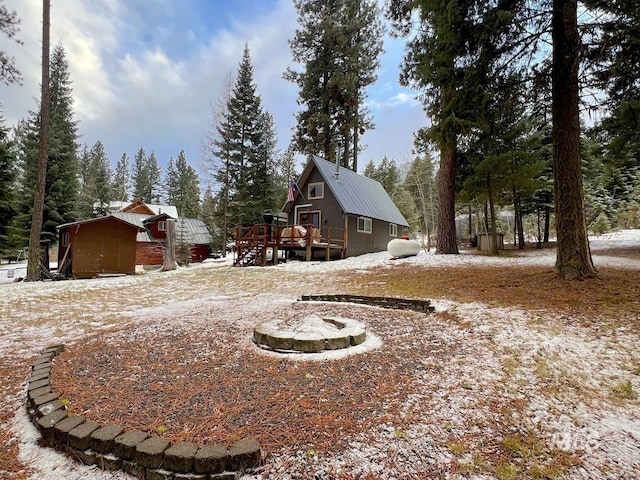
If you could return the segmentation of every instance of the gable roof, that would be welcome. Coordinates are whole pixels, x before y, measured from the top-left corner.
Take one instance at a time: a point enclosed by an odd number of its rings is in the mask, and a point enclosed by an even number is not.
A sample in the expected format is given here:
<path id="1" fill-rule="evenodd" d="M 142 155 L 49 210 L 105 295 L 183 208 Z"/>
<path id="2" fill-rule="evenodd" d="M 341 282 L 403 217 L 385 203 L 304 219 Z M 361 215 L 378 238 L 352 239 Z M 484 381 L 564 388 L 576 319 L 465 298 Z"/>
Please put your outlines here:
<path id="1" fill-rule="evenodd" d="M 139 214 L 133 213 L 128 213 L 120 211 L 109 214 L 109 216 L 120 219 L 135 226 L 139 227 L 139 231 L 136 240 L 138 242 L 152 242 L 145 225 L 143 221 L 150 217 L 150 215 Z"/>
<path id="2" fill-rule="evenodd" d="M 137 200 L 131 203 L 117 202 L 111 202 L 110 206 L 111 208 L 116 207 L 120 212 L 153 215 L 158 215 L 164 213 L 173 218 L 178 218 L 177 206 L 166 205 L 146 204 L 141 200 Z M 119 205 L 124 203 L 124 205 L 120 206 Z"/>
<path id="3" fill-rule="evenodd" d="M 208 244 L 212 242 L 212 237 L 205 223 L 201 219 L 176 218 L 176 236 L 178 241 L 184 241 L 190 244 Z M 166 218 L 170 216 L 166 214 L 153 215 L 155 216 L 122 212 L 113 212 L 112 216 L 139 227 L 142 231 L 138 234 L 137 242 L 148 242 L 152 241 L 146 229 L 146 225 L 151 222 L 162 217 Z"/>
<path id="4" fill-rule="evenodd" d="M 205 223 L 201 219 L 179 218 L 176 221 L 176 236 L 178 241 L 180 241 L 182 235 L 186 238 L 188 243 L 193 244 L 210 244 L 212 241 L 212 237 Z"/>
<path id="5" fill-rule="evenodd" d="M 59 229 L 70 226 L 75 225 L 80 225 L 93 223 L 97 223 L 105 221 L 112 219 L 125 224 L 133 228 L 137 228 L 138 232 L 146 230 L 145 229 L 141 222 L 139 225 L 126 219 L 111 215 L 106 216 L 98 217 L 80 221 L 72 222 L 64 224 L 59 225 L 55 228 Z"/>
<path id="6" fill-rule="evenodd" d="M 372 218 L 408 227 L 408 223 L 398 208 L 391 199 L 380 183 L 341 166 L 340 165 L 336 179 L 336 164 L 312 155 L 301 177 L 301 184 L 307 179 L 314 164 L 325 181 L 325 186 L 329 189 L 345 213 Z"/>

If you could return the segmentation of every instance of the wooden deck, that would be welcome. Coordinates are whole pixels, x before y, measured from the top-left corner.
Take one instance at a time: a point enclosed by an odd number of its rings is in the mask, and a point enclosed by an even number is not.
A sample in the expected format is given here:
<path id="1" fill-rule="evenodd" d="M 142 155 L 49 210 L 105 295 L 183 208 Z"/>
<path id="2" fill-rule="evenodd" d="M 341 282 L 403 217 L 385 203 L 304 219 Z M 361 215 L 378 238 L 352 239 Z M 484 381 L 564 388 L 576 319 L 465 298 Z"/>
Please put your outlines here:
<path id="1" fill-rule="evenodd" d="M 246 228 L 236 228 L 235 232 L 233 253 L 235 266 L 261 265 L 262 266 L 275 264 L 292 259 L 307 260 L 320 259 L 327 260 L 344 258 L 346 250 L 346 233 L 344 229 L 326 227 L 314 228 L 312 226 L 290 225 L 282 227 L 269 224 L 261 224 Z"/>

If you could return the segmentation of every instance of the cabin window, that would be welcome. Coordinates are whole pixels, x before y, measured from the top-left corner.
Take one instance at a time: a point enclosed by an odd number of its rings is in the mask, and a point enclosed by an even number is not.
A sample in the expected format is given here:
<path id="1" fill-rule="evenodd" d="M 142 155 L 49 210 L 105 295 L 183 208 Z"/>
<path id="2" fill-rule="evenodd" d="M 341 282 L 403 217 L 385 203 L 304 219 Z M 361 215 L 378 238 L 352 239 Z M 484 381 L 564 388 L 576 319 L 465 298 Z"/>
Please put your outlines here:
<path id="1" fill-rule="evenodd" d="M 390 223 L 389 226 L 389 235 L 393 237 L 397 237 L 397 226 L 396 224 Z"/>
<path id="2" fill-rule="evenodd" d="M 324 196 L 324 182 L 319 182 L 315 183 L 308 183 L 308 199 L 322 199 Z"/>
<path id="3" fill-rule="evenodd" d="M 158 230 L 161 231 L 166 231 L 166 221 L 159 221 L 158 224 Z"/>
<path id="4" fill-rule="evenodd" d="M 62 234 L 61 239 L 61 245 L 64 246 L 68 246 L 69 244 L 69 233 L 68 231 L 64 231 Z"/>
<path id="5" fill-rule="evenodd" d="M 372 219 L 367 217 L 358 217 L 357 230 L 358 232 L 365 233 L 372 233 Z"/>

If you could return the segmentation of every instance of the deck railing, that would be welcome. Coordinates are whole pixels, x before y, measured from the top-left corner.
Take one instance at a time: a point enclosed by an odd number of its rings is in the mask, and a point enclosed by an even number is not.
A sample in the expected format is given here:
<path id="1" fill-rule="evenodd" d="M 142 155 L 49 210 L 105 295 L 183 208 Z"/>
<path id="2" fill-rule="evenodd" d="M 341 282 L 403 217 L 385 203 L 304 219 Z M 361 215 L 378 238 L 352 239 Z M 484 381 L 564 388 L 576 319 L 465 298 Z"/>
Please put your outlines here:
<path id="1" fill-rule="evenodd" d="M 324 250 L 324 260 L 330 260 L 332 251 L 338 251 L 340 258 L 344 257 L 347 242 L 345 229 L 331 227 L 322 227 L 318 228 L 311 225 L 297 225 L 277 226 L 269 224 L 259 224 L 251 227 L 235 228 L 234 257 L 234 265 L 265 265 L 269 263 L 268 254 L 271 253 L 271 262 L 276 263 L 279 256 L 279 250 L 290 251 L 304 250 L 304 259 L 308 261 L 313 258 L 313 251 Z"/>

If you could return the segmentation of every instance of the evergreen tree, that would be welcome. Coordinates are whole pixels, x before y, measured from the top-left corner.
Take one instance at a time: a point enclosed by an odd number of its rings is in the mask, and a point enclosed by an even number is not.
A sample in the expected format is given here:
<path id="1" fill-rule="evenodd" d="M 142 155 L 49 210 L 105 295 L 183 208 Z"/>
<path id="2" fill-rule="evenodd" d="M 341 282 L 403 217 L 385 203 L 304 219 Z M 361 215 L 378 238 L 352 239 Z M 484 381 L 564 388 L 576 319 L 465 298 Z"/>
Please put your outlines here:
<path id="1" fill-rule="evenodd" d="M 116 166 L 116 169 L 113 176 L 113 182 L 111 188 L 114 200 L 123 202 L 129 200 L 129 193 L 131 186 L 131 176 L 129 158 L 127 154 L 123 153 Z"/>
<path id="2" fill-rule="evenodd" d="M 431 236 L 434 234 L 437 215 L 437 193 L 433 160 L 429 154 L 425 153 L 422 155 L 418 155 L 410 162 L 407 173 L 405 177 L 404 186 L 414 200 L 419 224 L 427 250 L 431 249 Z"/>
<path id="3" fill-rule="evenodd" d="M 155 154 L 153 150 L 147 158 L 147 169 L 146 169 L 148 176 L 148 202 L 154 204 L 161 204 L 164 195 L 162 177 L 162 172 Z"/>
<path id="4" fill-rule="evenodd" d="M 41 239 L 56 242 L 58 225 L 75 221 L 77 217 L 77 207 L 79 191 L 77 149 L 77 123 L 73 118 L 73 99 L 69 69 L 64 49 L 59 43 L 54 49 L 51 56 L 50 91 L 50 113 L 48 153 Z M 30 112 L 29 118 L 23 122 L 17 132 L 16 140 L 19 145 L 19 163 L 23 174 L 19 196 L 19 213 L 15 220 L 14 231 L 19 241 L 26 242 L 31 226 L 34 194 L 36 185 L 40 123 L 40 115 L 35 112 Z"/>
<path id="5" fill-rule="evenodd" d="M 465 156 L 469 161 L 469 172 L 464 182 L 463 194 L 466 194 L 467 200 L 479 199 L 483 202 L 488 202 L 488 211 L 495 212 L 497 206 L 512 205 L 515 218 L 515 231 L 518 235 L 517 243 L 520 248 L 524 248 L 525 242 L 523 227 L 522 200 L 537 191 L 540 186 L 538 179 L 547 165 L 544 147 L 540 141 L 540 124 L 530 117 L 527 104 L 521 100 L 527 97 L 522 88 L 523 83 L 519 77 L 513 77 L 486 88 L 492 93 L 486 104 L 487 116 L 491 121 L 485 130 L 478 133 L 465 149 Z M 489 232 L 495 234 L 496 217 L 491 215 Z M 493 254 L 498 254 L 498 240 L 491 243 L 494 248 Z"/>
<path id="6" fill-rule="evenodd" d="M 132 201 L 141 200 L 144 202 L 151 203 L 151 189 L 149 184 L 148 165 L 148 161 L 146 153 L 142 147 L 141 147 L 134 157 L 131 176 L 132 184 Z"/>
<path id="7" fill-rule="evenodd" d="M 624 157 L 628 151 L 636 158 L 636 166 L 640 162 L 638 154 L 640 150 L 640 69 L 640 27 L 640 10 L 635 0 L 623 0 L 614 2 L 602 0 L 587 0 L 586 4 L 598 14 L 599 20 L 596 25 L 599 29 L 595 39 L 589 43 L 590 51 L 589 59 L 596 62 L 595 75 L 600 87 L 609 94 L 606 101 L 608 113 L 603 124 L 604 129 L 610 134 L 612 142 L 609 146 L 613 155 Z"/>
<path id="8" fill-rule="evenodd" d="M 440 150 L 440 167 L 438 171 L 439 204 L 436 253 L 458 253 L 456 238 L 455 213 L 456 173 L 460 140 L 478 130 L 483 130 L 488 122 L 484 107 L 489 98 L 486 86 L 494 82 L 500 71 L 513 62 L 501 62 L 505 53 L 510 51 L 519 38 L 520 30 L 514 21 L 515 13 L 523 8 L 524 2 L 517 0 L 510 2 L 488 2 L 476 0 L 390 0 L 389 16 L 399 34 L 407 36 L 415 32 L 408 44 L 401 77 L 401 83 L 422 88 L 426 111 L 432 120 L 432 125 L 419 134 Z M 414 21 L 419 18 L 418 28 L 414 31 Z"/>
<path id="9" fill-rule="evenodd" d="M 89 150 L 85 144 L 79 161 L 80 173 L 80 192 L 78 208 L 78 215 L 80 219 L 85 219 L 105 215 L 109 213 L 109 206 L 113 198 L 112 189 L 112 174 L 109 160 L 104 149 L 103 143 L 99 141 Z"/>
<path id="10" fill-rule="evenodd" d="M 9 38 L 20 44 L 23 43 L 16 38 L 19 28 L 20 20 L 15 11 L 9 11 L 3 3 L 0 3 L 0 31 Z M 12 83 L 21 81 L 22 77 L 19 71 L 15 65 L 15 58 L 9 57 L 5 51 L 0 50 L 0 81 L 8 85 Z"/>
<path id="11" fill-rule="evenodd" d="M 90 151 L 87 145 L 85 143 L 80 152 L 78 166 L 79 166 L 78 175 L 80 187 L 80 193 L 78 199 L 77 207 L 78 219 L 87 219 L 93 217 L 94 212 L 93 207 L 94 200 L 93 199 L 92 188 L 90 176 L 91 164 L 91 158 Z"/>
<path id="12" fill-rule="evenodd" d="M 165 189 L 166 193 L 165 204 L 170 205 L 176 205 L 180 194 L 180 188 L 178 175 L 176 171 L 175 164 L 173 157 L 170 157 L 169 161 L 167 164 L 165 174 Z"/>
<path id="13" fill-rule="evenodd" d="M 4 124 L 4 119 L 0 114 L 0 258 L 5 257 L 13 257 L 15 254 L 15 246 L 11 245 L 9 239 L 9 226 L 13 219 L 16 213 L 16 203 L 15 193 L 17 172 L 16 171 L 16 159 L 14 150 L 8 136 L 8 131 Z"/>
<path id="14" fill-rule="evenodd" d="M 136 153 L 132 167 L 131 181 L 133 186 L 133 200 L 141 200 L 145 203 L 150 204 L 160 204 L 163 197 L 162 171 L 161 170 L 154 152 L 147 156 L 142 146 L 139 151 Z"/>
<path id="15" fill-rule="evenodd" d="M 414 200 L 408 190 L 405 186 L 401 172 L 396 162 L 384 157 L 380 163 L 376 166 L 371 159 L 366 165 L 362 175 L 379 182 L 399 209 L 409 224 L 411 229 L 415 231 L 419 228 L 418 219 L 418 214 Z"/>
<path id="16" fill-rule="evenodd" d="M 554 188 L 557 242 L 556 269 L 561 277 L 568 279 L 582 279 L 596 274 L 589 248 L 585 215 L 580 152 L 579 93 L 578 79 L 580 42 L 577 15 L 577 0 L 553 0 L 552 31 L 553 44 L 552 95 L 553 100 L 552 121 Z"/>
<path id="17" fill-rule="evenodd" d="M 252 225 L 262 221 L 262 213 L 271 207 L 273 200 L 273 189 L 269 185 L 274 152 L 273 120 L 263 110 L 253 82 L 253 69 L 250 58 L 249 47 L 245 46 L 236 81 L 234 86 L 228 97 L 226 106 L 219 117 L 214 142 L 213 154 L 219 161 L 216 179 L 222 187 L 221 193 L 223 201 L 221 205 L 224 211 L 223 217 L 229 216 L 237 226 Z"/>
<path id="18" fill-rule="evenodd" d="M 371 161 L 368 162 L 364 170 L 363 175 L 373 179 L 381 183 L 387 193 L 391 195 L 400 183 L 401 174 L 397 164 L 394 160 L 390 160 L 385 156 L 377 166 Z"/>
<path id="19" fill-rule="evenodd" d="M 629 225 L 628 219 L 633 219 L 640 208 L 640 204 L 633 198 L 640 185 L 640 80 L 640 27 L 640 12 L 635 1 L 628 0 L 613 2 L 598 0 L 588 0 L 587 5 L 599 13 L 595 38 L 586 44 L 591 46 L 589 60 L 595 62 L 594 74 L 600 88 L 607 92 L 605 118 L 591 133 L 591 139 L 600 145 L 594 160 L 600 163 L 599 179 L 593 177 L 594 168 L 591 164 L 585 169 L 587 205 L 606 203 L 613 210 L 608 216 L 613 225 Z M 595 199 L 601 194 L 608 199 L 601 203 Z"/>
<path id="20" fill-rule="evenodd" d="M 267 211 L 279 208 L 276 204 L 276 197 L 275 182 L 277 175 L 277 164 L 279 153 L 277 142 L 277 133 L 274 121 L 272 115 L 267 112 L 263 112 L 259 119 L 258 126 L 259 130 L 257 137 L 255 154 L 251 159 L 248 174 L 248 182 L 251 186 L 251 194 L 257 206 L 256 217 L 256 223 L 262 222 L 262 214 Z"/>
<path id="21" fill-rule="evenodd" d="M 181 151 L 178 156 L 176 162 L 171 158 L 167 166 L 166 176 L 167 204 L 176 206 L 180 217 L 193 218 L 198 218 L 200 214 L 200 191 L 198 175 L 194 168 L 189 165 L 186 158 L 185 152 Z"/>
<path id="22" fill-rule="evenodd" d="M 334 161 L 338 145 L 342 144 L 340 164 L 357 172 L 358 136 L 372 128 L 373 124 L 364 105 L 366 87 L 375 82 L 384 31 L 377 2 L 370 0 L 335 0 L 328 2 L 321 0 L 295 0 L 300 28 L 290 42 L 294 61 L 304 66 L 302 73 L 288 68 L 284 78 L 297 84 L 299 88 L 298 103 L 306 108 L 296 115 L 297 121 L 294 138 L 298 151 L 304 154 L 317 154 L 330 161 Z"/>
<path id="23" fill-rule="evenodd" d="M 99 216 L 105 215 L 109 213 L 109 206 L 114 197 L 111 189 L 112 183 L 112 174 L 110 166 L 110 161 L 104 149 L 104 145 L 99 140 L 92 148 L 90 152 L 91 161 L 90 172 L 91 181 L 93 185 L 94 213 Z"/>
<path id="24" fill-rule="evenodd" d="M 297 170 L 297 162 L 295 154 L 295 149 L 293 145 L 289 145 L 285 152 L 280 157 L 276 167 L 277 175 L 275 179 L 275 188 L 276 192 L 275 196 L 276 200 L 276 207 L 278 208 L 285 204 L 287 199 L 290 182 L 297 180 L 299 174 Z"/>

